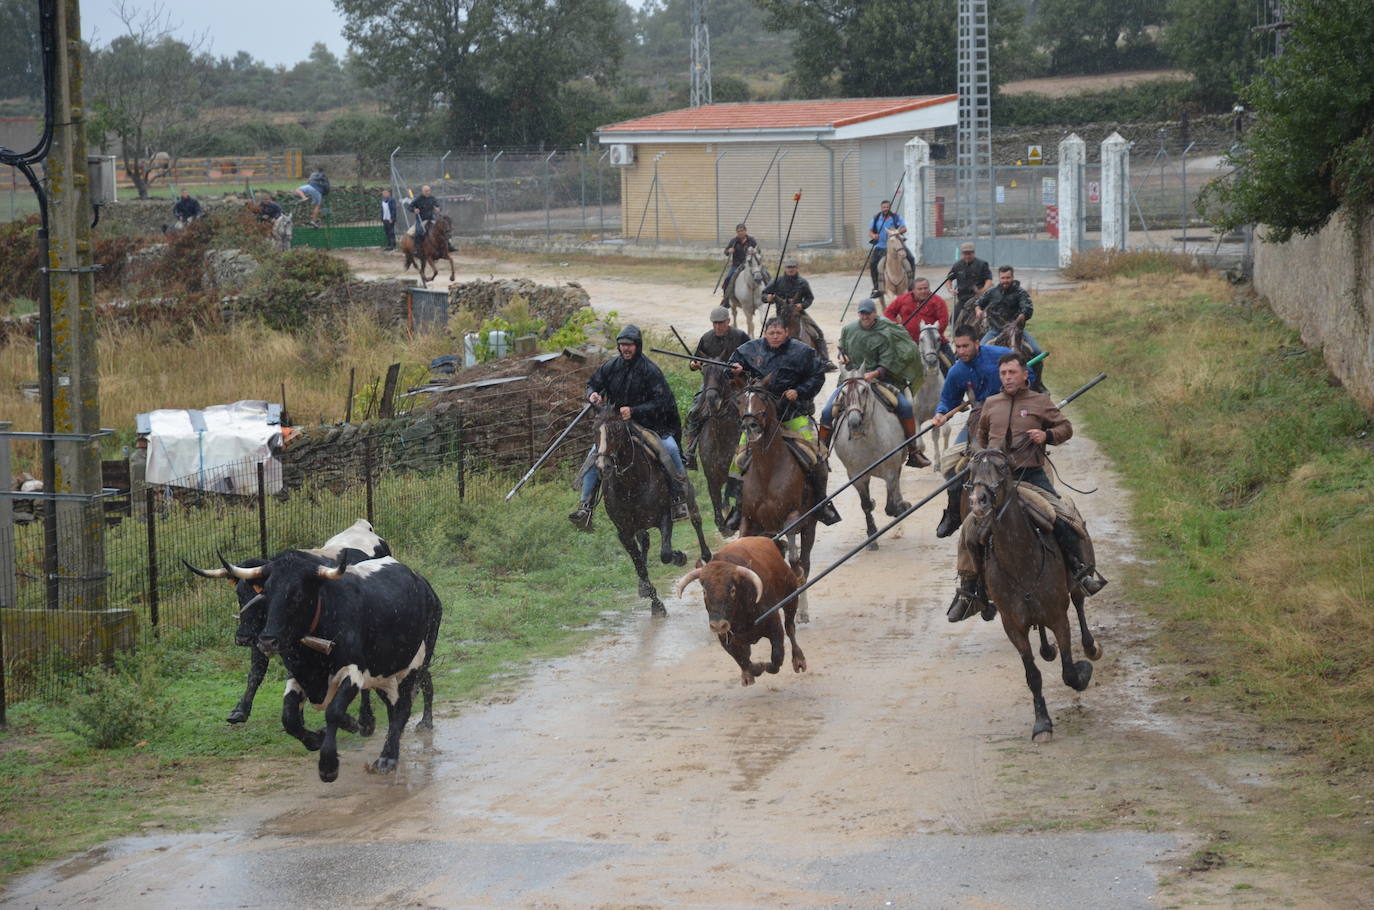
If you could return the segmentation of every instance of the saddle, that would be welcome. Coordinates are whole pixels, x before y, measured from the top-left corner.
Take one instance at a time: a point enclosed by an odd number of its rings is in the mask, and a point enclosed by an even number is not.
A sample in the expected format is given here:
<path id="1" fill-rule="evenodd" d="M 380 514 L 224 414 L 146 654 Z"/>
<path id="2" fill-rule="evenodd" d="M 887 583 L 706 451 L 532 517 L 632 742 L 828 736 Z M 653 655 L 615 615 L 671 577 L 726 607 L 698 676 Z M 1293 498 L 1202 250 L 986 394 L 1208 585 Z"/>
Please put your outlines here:
<path id="1" fill-rule="evenodd" d="M 899 390 L 895 385 L 881 381 L 872 381 L 870 385 L 877 398 L 890 413 L 897 413 L 899 401 Z"/>
<path id="2" fill-rule="evenodd" d="M 818 440 L 806 438 L 798 431 L 781 428 L 780 433 L 790 453 L 804 472 L 811 473 L 824 457 Z M 743 443 L 738 449 L 736 459 L 741 475 L 747 472 L 752 460 L 747 443 Z"/>
<path id="3" fill-rule="evenodd" d="M 1056 497 L 1049 494 L 1042 488 L 1026 482 L 1016 482 L 1016 488 L 1019 495 L 1033 521 L 1044 531 L 1048 532 L 1052 530 L 1056 518 L 1062 518 L 1085 543 L 1089 538 L 1085 522 L 1073 501 L 1066 497 Z"/>

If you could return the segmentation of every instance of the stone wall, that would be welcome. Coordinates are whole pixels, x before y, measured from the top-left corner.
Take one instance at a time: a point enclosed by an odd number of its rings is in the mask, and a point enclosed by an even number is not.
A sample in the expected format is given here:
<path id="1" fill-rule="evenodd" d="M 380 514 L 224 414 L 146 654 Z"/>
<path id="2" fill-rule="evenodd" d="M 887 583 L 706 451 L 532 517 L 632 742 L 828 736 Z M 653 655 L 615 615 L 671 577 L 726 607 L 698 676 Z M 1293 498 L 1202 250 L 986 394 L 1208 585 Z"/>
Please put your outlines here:
<path id="1" fill-rule="evenodd" d="M 452 312 L 467 311 L 483 321 L 497 314 L 516 296 L 522 297 L 528 304 L 531 315 L 544 321 L 550 331 L 559 328 L 577 311 L 590 305 L 588 293 L 577 282 L 569 282 L 561 286 L 538 285 L 526 279 L 504 279 L 493 281 L 472 281 L 453 285 L 450 289 L 450 308 Z"/>
<path id="2" fill-rule="evenodd" d="M 1281 244 L 1258 242 L 1255 249 L 1253 286 L 1285 323 L 1298 330 L 1307 346 L 1321 348 L 1327 366 L 1366 410 L 1374 414 L 1374 217 L 1368 218 L 1357 233 L 1343 213 L 1337 213 L 1320 233 Z"/>

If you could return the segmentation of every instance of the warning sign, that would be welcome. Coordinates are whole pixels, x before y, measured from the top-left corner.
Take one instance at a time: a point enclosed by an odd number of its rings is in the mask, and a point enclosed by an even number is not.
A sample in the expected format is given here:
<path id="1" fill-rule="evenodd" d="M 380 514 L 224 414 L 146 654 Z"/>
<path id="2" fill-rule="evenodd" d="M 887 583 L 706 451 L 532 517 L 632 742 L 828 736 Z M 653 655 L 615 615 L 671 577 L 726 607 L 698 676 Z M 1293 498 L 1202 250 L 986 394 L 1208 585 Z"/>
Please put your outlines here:
<path id="1" fill-rule="evenodd" d="M 1040 165 L 1043 163 L 1042 148 L 1040 145 L 1028 145 L 1027 159 L 1030 165 Z"/>
<path id="2" fill-rule="evenodd" d="M 1088 184 L 1088 198 L 1090 202 L 1095 203 L 1100 202 L 1100 186 L 1098 182 L 1094 181 L 1090 181 Z"/>

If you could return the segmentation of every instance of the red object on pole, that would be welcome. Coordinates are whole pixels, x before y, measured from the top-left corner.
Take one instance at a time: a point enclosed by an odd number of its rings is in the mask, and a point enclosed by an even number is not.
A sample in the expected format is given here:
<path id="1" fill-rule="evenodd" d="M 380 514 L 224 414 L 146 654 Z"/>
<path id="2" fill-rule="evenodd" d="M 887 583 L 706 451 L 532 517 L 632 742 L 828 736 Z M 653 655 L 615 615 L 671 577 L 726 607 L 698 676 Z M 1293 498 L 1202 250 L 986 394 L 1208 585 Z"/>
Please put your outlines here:
<path id="1" fill-rule="evenodd" d="M 945 228 L 944 221 L 945 197 L 941 196 L 934 196 L 934 237 L 943 237 Z"/>
<path id="2" fill-rule="evenodd" d="M 1059 215 L 1057 205 L 1045 205 L 1045 229 L 1049 236 L 1056 239 L 1059 237 Z"/>

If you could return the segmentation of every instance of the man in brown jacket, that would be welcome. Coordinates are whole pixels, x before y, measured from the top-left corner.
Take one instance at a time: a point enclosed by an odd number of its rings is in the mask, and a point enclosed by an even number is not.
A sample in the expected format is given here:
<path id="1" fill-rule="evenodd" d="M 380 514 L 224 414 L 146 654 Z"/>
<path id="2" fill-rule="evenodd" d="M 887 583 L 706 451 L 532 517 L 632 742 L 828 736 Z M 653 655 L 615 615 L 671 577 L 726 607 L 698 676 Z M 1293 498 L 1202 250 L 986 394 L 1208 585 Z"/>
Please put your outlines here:
<path id="1" fill-rule="evenodd" d="M 977 448 L 994 447 L 1007 452 L 1014 480 L 1035 485 L 1057 498 L 1057 492 L 1044 470 L 1046 445 L 1061 445 L 1072 437 L 1072 426 L 1048 395 L 1029 389 L 1027 369 L 1021 353 L 1013 352 L 1002 356 L 997 363 L 1003 391 L 988 397 L 983 404 L 974 437 Z M 982 592 L 980 543 L 969 536 L 978 534 L 972 522 L 965 522 L 960 536 L 957 563 L 960 584 L 947 614 L 951 623 L 966 619 L 982 607 L 984 618 L 991 619 L 994 613 Z M 1054 523 L 1054 536 L 1064 553 L 1074 580 L 1091 596 L 1107 584 L 1096 572 L 1095 566 L 1084 562 L 1082 545 L 1077 534 L 1061 516 Z"/>

